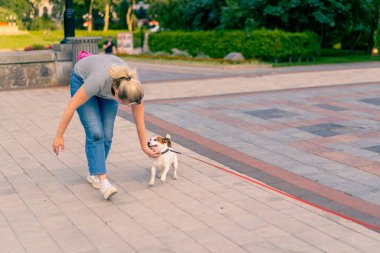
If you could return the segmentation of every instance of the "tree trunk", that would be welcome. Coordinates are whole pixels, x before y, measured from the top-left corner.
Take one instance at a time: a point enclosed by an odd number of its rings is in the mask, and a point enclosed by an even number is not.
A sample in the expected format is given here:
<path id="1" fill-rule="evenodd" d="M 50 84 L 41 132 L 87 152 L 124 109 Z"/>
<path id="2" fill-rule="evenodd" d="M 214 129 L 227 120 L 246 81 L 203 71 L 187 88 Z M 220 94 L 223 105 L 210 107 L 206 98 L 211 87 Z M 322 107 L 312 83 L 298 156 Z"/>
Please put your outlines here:
<path id="1" fill-rule="evenodd" d="M 107 0 L 105 7 L 104 25 L 103 31 L 108 31 L 109 26 L 110 8 L 110 4 Z"/>
<path id="2" fill-rule="evenodd" d="M 133 9 L 131 8 L 133 8 L 133 4 L 135 4 L 136 0 L 130 0 L 129 3 L 128 11 L 127 12 L 126 17 L 128 29 L 129 32 L 132 32 L 133 23 L 132 22 Z"/>
<path id="3" fill-rule="evenodd" d="M 87 31 L 90 32 L 92 31 L 93 21 L 93 15 L 92 17 L 93 9 L 93 0 L 90 0 L 89 14 L 89 18 L 88 23 Z"/>

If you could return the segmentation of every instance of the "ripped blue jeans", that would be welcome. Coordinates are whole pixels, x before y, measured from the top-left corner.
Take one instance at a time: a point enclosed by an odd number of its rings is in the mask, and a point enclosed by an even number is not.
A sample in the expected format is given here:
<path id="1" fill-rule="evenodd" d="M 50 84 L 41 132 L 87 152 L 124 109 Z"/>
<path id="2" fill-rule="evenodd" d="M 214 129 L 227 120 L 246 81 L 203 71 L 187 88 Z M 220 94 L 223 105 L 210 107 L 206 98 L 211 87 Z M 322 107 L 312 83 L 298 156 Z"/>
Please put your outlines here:
<path id="1" fill-rule="evenodd" d="M 106 174 L 106 159 L 109 153 L 111 147 L 113 135 L 114 124 L 118 108 L 118 104 L 116 100 L 101 98 L 102 97 L 93 96 L 84 104 L 77 109 L 78 114 L 85 131 L 86 137 L 85 151 L 88 163 L 89 171 L 90 175 L 95 175 Z M 70 89 L 71 95 L 72 97 L 83 84 L 83 80 L 74 70 L 71 72 L 70 83 Z"/>

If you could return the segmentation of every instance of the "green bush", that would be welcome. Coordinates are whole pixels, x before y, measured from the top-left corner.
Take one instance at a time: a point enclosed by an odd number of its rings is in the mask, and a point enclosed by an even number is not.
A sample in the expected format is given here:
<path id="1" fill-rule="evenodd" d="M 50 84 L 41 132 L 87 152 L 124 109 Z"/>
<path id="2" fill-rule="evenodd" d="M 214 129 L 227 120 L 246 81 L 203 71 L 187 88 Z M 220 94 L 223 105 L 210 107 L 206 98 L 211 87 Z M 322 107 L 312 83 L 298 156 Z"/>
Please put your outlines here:
<path id="1" fill-rule="evenodd" d="M 317 56 L 320 51 L 320 44 L 317 35 L 311 32 L 299 33 L 291 33 L 278 30 L 257 30 L 247 33 L 243 31 L 230 31 L 226 30 L 222 31 L 200 31 L 194 32 L 174 31 L 167 31 L 150 34 L 149 43 L 150 50 L 154 52 L 159 51 L 164 51 L 169 52 L 173 47 L 181 50 L 185 50 L 194 56 L 202 53 L 214 58 L 222 58 L 231 52 L 239 52 L 243 54 L 246 59 L 255 59 L 279 61 L 296 59 L 300 60 L 304 58 L 309 58 Z"/>
<path id="2" fill-rule="evenodd" d="M 0 22 L 7 22 L 9 21 L 9 17 L 12 16 L 13 16 L 16 21 L 18 18 L 16 13 L 8 9 L 0 7 Z"/>
<path id="3" fill-rule="evenodd" d="M 43 30 L 57 30 L 57 26 L 55 22 L 49 18 L 45 17 L 37 17 L 33 18 L 30 25 L 29 30 L 34 30 L 32 31 L 38 30 L 36 31 Z"/>
<path id="4" fill-rule="evenodd" d="M 8 24 L 10 21 L 15 22 L 19 29 L 23 29 L 24 27 L 22 22 L 18 17 L 16 13 L 8 9 L 1 7 L 0 8 L 0 26 L 8 25 Z M 10 17 L 12 17 L 12 20 L 10 20 Z"/>

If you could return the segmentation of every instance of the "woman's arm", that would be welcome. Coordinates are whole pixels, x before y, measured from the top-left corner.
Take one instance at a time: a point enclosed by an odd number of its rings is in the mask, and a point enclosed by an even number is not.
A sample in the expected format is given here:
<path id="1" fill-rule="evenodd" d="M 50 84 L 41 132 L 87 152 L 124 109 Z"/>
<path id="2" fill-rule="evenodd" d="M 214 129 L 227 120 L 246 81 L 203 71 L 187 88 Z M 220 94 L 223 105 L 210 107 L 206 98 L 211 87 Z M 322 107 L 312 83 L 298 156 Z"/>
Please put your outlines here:
<path id="1" fill-rule="evenodd" d="M 53 144 L 53 150 L 58 156 L 59 150 L 59 149 L 64 150 L 64 141 L 63 137 L 64 133 L 72 118 L 74 114 L 76 109 L 87 101 L 89 98 L 86 94 L 84 90 L 84 87 L 82 85 L 71 99 L 67 105 L 59 124 Z"/>
<path id="2" fill-rule="evenodd" d="M 132 105 L 132 112 L 136 126 L 136 128 L 141 148 L 148 156 L 153 157 L 157 157 L 161 154 L 159 152 L 155 152 L 148 147 L 145 127 L 144 116 L 144 105 L 142 101 L 141 104 L 136 105 Z"/>

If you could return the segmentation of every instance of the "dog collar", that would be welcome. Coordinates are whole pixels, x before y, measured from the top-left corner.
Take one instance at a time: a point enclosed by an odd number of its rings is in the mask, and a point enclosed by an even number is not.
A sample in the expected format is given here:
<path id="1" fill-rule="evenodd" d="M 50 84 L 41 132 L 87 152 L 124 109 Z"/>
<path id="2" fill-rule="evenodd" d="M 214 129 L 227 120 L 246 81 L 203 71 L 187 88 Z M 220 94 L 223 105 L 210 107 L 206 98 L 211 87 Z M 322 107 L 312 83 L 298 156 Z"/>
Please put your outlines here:
<path id="1" fill-rule="evenodd" d="M 181 154 L 183 153 L 177 151 L 170 148 L 168 148 L 162 152 L 160 153 L 163 154 L 164 154 L 170 151 L 174 153 Z"/>
<path id="2" fill-rule="evenodd" d="M 166 151 L 161 152 L 161 155 L 166 153 L 169 152 L 169 148 L 165 150 Z"/>

